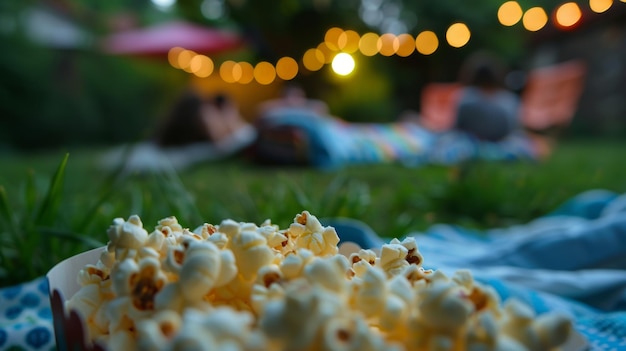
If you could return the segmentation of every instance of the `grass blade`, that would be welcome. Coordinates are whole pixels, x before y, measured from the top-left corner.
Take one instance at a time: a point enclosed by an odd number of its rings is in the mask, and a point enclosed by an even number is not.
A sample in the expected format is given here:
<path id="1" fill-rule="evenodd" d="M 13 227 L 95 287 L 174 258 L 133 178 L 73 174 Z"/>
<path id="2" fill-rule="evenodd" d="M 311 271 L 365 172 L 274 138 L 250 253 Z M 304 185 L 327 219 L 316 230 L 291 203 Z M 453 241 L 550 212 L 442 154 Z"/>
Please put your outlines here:
<path id="1" fill-rule="evenodd" d="M 35 222 L 40 225 L 47 225 L 52 224 L 59 208 L 64 180 L 65 171 L 69 155 L 70 154 L 66 154 L 57 169 L 51 180 L 50 185 L 44 199 Z"/>

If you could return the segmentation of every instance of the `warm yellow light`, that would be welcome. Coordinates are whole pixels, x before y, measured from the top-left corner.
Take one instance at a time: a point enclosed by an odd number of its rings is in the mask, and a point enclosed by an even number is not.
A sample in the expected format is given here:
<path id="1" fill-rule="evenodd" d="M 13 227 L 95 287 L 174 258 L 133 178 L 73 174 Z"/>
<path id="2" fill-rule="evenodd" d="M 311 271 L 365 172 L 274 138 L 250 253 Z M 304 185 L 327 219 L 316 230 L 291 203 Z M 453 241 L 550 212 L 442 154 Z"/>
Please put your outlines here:
<path id="1" fill-rule="evenodd" d="M 522 20 L 524 26 L 526 30 L 533 31 L 537 31 L 543 28 L 547 23 L 548 17 L 544 9 L 540 7 L 534 7 L 527 10 L 524 14 Z"/>
<path id="2" fill-rule="evenodd" d="M 380 47 L 379 51 L 381 55 L 386 56 L 391 56 L 395 54 L 399 45 L 397 38 L 394 34 L 390 33 L 386 33 L 381 35 L 379 39 L 380 43 L 379 47 Z"/>
<path id="3" fill-rule="evenodd" d="M 413 38 L 410 34 L 405 33 L 397 36 L 398 46 L 396 53 L 398 56 L 405 57 L 410 56 L 415 50 L 415 42 Z"/>
<path id="4" fill-rule="evenodd" d="M 350 30 L 345 30 L 339 37 L 338 42 L 338 46 L 343 52 L 352 53 L 359 49 L 360 35 L 356 31 Z"/>
<path id="5" fill-rule="evenodd" d="M 499 22 L 503 25 L 508 26 L 512 26 L 516 24 L 522 19 L 523 11 L 520 5 L 517 1 L 507 1 L 500 6 L 497 14 Z"/>
<path id="6" fill-rule="evenodd" d="M 346 53 L 339 53 L 333 58 L 331 66 L 335 73 L 344 76 L 348 75 L 353 72 L 355 66 L 355 62 L 353 58 L 350 54 Z"/>
<path id="7" fill-rule="evenodd" d="M 178 66 L 182 69 L 189 73 L 191 73 L 190 66 L 190 62 L 192 58 L 196 55 L 196 53 L 190 50 L 184 50 L 179 53 L 178 58 Z"/>
<path id="8" fill-rule="evenodd" d="M 453 23 L 448 29 L 446 33 L 446 39 L 449 45 L 453 47 L 459 48 L 465 45 L 469 42 L 471 35 L 469 28 L 463 23 Z"/>
<path id="9" fill-rule="evenodd" d="M 423 31 L 416 37 L 415 44 L 416 48 L 418 52 L 424 55 L 429 55 L 435 52 L 439 45 L 439 41 L 436 34 L 431 31 Z"/>
<path id="10" fill-rule="evenodd" d="M 311 71 L 315 71 L 319 70 L 323 67 L 324 63 L 324 56 L 322 52 L 315 48 L 313 48 L 306 51 L 303 56 L 303 64 L 305 68 Z"/>
<path id="11" fill-rule="evenodd" d="M 318 44 L 317 48 L 322 54 L 323 58 L 323 62 L 326 64 L 330 63 L 332 61 L 334 54 L 334 52 L 327 46 L 325 42 L 321 42 L 323 43 Z"/>
<path id="12" fill-rule="evenodd" d="M 254 77 L 256 81 L 260 84 L 265 85 L 269 85 L 275 80 L 276 76 L 276 72 L 274 67 L 270 62 L 262 61 L 257 64 L 254 68 Z"/>
<path id="13" fill-rule="evenodd" d="M 612 0 L 589 0 L 589 5 L 592 11 L 596 12 L 597 13 L 602 13 L 606 11 L 612 6 L 613 2 Z M 624 2 L 624 0 L 621 1 Z"/>
<path id="14" fill-rule="evenodd" d="M 339 44 L 339 37 L 345 32 L 340 28 L 336 27 L 332 27 L 326 31 L 325 38 L 324 36 L 324 41 L 328 47 L 332 50 L 337 51 L 340 49 Z"/>
<path id="15" fill-rule="evenodd" d="M 285 80 L 289 80 L 294 79 L 298 72 L 298 64 L 296 60 L 290 57 L 283 57 L 277 61 L 276 68 L 276 72 L 279 78 Z"/>
<path id="16" fill-rule="evenodd" d="M 235 67 L 237 64 L 236 62 L 231 60 L 227 60 L 220 65 L 219 73 L 221 78 L 224 82 L 231 83 L 235 83 L 236 81 L 234 74 Z"/>
<path id="17" fill-rule="evenodd" d="M 184 51 L 185 49 L 181 47 L 172 47 L 168 52 L 168 61 L 172 67 L 179 69 L 181 68 L 179 64 L 178 60 L 180 53 Z"/>
<path id="18" fill-rule="evenodd" d="M 240 72 L 238 81 L 236 82 L 243 84 L 247 84 L 251 82 L 254 78 L 254 68 L 250 63 L 246 62 L 239 62 L 237 67 Z"/>
<path id="19" fill-rule="evenodd" d="M 359 45 L 359 49 L 362 54 L 366 56 L 373 56 L 377 54 L 380 48 L 379 45 L 379 38 L 378 34 L 371 32 L 365 34 L 360 38 Z"/>
<path id="20" fill-rule="evenodd" d="M 212 74 L 214 68 L 214 64 L 212 60 L 208 57 L 204 55 L 195 55 L 190 61 L 190 68 L 191 72 L 197 76 L 202 78 L 207 77 Z"/>
<path id="21" fill-rule="evenodd" d="M 561 5 L 556 9 L 555 14 L 555 20 L 558 25 L 564 27 L 570 27 L 576 24 L 581 19 L 582 13 L 580 7 L 574 2 L 569 2 Z"/>

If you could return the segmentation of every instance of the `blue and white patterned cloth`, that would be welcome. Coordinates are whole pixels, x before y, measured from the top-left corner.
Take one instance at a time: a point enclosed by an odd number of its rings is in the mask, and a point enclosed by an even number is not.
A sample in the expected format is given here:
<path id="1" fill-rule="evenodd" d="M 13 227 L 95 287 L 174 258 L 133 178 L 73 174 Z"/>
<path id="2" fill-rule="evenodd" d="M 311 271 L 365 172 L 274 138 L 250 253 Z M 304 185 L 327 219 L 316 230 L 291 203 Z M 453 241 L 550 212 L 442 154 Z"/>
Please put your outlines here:
<path id="1" fill-rule="evenodd" d="M 45 277 L 41 277 L 30 282 L 15 286 L 0 289 L 0 350 L 56 350 L 47 281 Z"/>

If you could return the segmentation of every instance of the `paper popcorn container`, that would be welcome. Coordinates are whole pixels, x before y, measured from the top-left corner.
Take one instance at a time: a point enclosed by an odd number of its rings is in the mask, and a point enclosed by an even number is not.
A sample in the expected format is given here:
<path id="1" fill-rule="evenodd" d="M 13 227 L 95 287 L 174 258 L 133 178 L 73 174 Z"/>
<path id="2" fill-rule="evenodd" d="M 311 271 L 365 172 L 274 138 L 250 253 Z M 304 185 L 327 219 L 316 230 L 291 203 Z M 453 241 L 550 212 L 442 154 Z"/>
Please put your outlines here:
<path id="1" fill-rule="evenodd" d="M 65 301 L 76 293 L 80 287 L 77 282 L 77 277 L 79 272 L 85 265 L 97 262 L 104 247 L 100 247 L 77 255 L 62 261 L 51 269 L 46 276 L 49 284 L 49 291 L 57 350 L 61 351 L 72 350 L 83 350 L 87 351 L 104 350 L 100 347 L 91 345 L 86 342 L 86 337 L 83 324 L 78 314 L 73 311 L 66 312 L 64 306 Z"/>
<path id="2" fill-rule="evenodd" d="M 49 283 L 49 290 L 57 349 L 61 351 L 71 350 L 98 351 L 105 351 L 98 345 L 92 345 L 87 342 L 84 323 L 75 311 L 65 311 L 64 303 L 78 291 L 80 287 L 77 282 L 78 272 L 88 264 L 96 264 L 104 247 L 100 247 L 77 255 L 62 261 L 50 270 L 46 276 Z M 566 343 L 554 351 L 581 351 L 588 350 L 589 344 L 581 334 L 574 331 Z M 349 242 L 343 242 L 340 246 L 340 252 L 347 255 L 360 249 L 359 245 Z"/>

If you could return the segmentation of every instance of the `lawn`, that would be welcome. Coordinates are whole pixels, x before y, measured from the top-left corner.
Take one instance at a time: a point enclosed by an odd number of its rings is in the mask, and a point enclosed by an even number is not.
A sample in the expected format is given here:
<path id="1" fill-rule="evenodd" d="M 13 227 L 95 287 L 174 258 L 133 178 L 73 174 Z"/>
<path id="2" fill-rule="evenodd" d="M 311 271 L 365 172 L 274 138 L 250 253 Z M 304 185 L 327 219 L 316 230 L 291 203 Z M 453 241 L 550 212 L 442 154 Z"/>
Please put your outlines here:
<path id="1" fill-rule="evenodd" d="M 0 286 L 10 285 L 42 275 L 55 263 L 85 249 L 107 243 L 106 231 L 113 218 L 138 214 L 149 231 L 164 217 L 175 215 L 183 225 L 193 228 L 205 222 L 217 224 L 224 218 L 259 223 L 268 218 L 281 227 L 287 226 L 296 214 L 305 209 L 320 217 L 348 216 L 364 221 L 383 237 L 398 237 L 413 231 L 423 231 L 435 223 L 448 223 L 482 229 L 522 223 L 547 213 L 572 196 L 586 190 L 600 188 L 626 193 L 626 168 L 623 164 L 623 149 L 626 144 L 615 141 L 586 140 L 561 142 L 549 160 L 540 162 L 476 163 L 454 167 L 432 166 L 409 168 L 394 164 L 352 166 L 332 171 L 299 168 L 261 167 L 242 159 L 232 159 L 202 165 L 179 174 L 133 175 L 122 177 L 114 171 L 102 171 L 96 162 L 102 150 L 82 149 L 61 150 L 35 154 L 0 154 L 0 196 Z"/>

